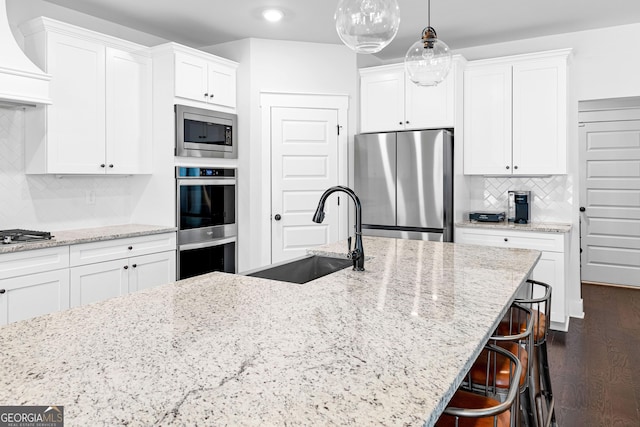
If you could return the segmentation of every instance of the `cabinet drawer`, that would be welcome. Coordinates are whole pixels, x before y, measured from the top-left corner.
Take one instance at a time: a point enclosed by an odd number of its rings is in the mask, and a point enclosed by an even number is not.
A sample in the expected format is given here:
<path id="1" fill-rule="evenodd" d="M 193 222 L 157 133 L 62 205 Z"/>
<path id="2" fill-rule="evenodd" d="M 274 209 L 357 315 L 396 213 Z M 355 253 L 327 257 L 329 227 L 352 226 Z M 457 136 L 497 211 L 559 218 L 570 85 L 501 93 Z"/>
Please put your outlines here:
<path id="1" fill-rule="evenodd" d="M 512 248 L 532 249 L 541 251 L 560 252 L 564 252 L 564 234 L 519 231 L 492 229 L 458 228 L 456 232 L 456 242 L 461 243 L 476 244 L 486 246 L 494 246 Z"/>
<path id="2" fill-rule="evenodd" d="M 72 245 L 70 251 L 70 260 L 71 266 L 76 266 L 108 261 L 142 255 L 172 250 L 176 249 L 176 233 L 164 233 L 159 234 L 135 237 L 88 243 L 84 244 Z"/>
<path id="3" fill-rule="evenodd" d="M 3 279 L 65 268 L 69 267 L 69 246 L 61 246 L 59 247 L 23 251 L 4 254 L 0 255 L 0 279 Z"/>

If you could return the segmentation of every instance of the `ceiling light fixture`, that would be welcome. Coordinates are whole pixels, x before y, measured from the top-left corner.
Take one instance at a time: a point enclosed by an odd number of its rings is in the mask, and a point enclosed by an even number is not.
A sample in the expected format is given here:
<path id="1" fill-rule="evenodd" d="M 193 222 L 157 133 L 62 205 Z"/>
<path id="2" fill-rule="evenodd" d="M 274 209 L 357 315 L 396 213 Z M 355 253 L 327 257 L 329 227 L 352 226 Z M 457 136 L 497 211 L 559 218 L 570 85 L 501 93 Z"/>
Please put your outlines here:
<path id="1" fill-rule="evenodd" d="M 283 19 L 284 15 L 284 14 L 281 10 L 275 9 L 267 9 L 262 12 L 262 14 L 263 18 L 268 21 L 271 22 L 278 22 Z"/>
<path id="2" fill-rule="evenodd" d="M 420 86 L 435 86 L 444 80 L 448 74 L 450 70 L 452 62 L 452 55 L 448 46 L 442 41 L 438 39 L 435 29 L 430 24 L 430 0 L 428 0 L 428 26 L 423 30 L 421 39 L 419 40 L 410 47 L 405 57 L 405 68 L 411 81 Z"/>
<path id="3" fill-rule="evenodd" d="M 399 8 L 396 0 L 339 0 L 334 17 L 337 33 L 344 44 L 356 52 L 369 54 L 379 52 L 391 42 L 398 32 L 400 20 Z"/>

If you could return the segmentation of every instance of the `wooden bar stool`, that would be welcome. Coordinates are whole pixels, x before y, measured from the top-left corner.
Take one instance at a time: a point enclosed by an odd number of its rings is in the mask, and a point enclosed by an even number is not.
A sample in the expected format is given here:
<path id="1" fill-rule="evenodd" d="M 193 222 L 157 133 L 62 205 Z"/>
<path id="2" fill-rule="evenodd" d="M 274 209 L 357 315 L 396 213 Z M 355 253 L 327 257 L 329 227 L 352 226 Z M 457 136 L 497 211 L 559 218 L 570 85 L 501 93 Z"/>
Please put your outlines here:
<path id="1" fill-rule="evenodd" d="M 438 427 L 516 427 L 518 422 L 517 414 L 519 410 L 518 400 L 520 379 L 522 375 L 522 367 L 518 358 L 510 352 L 500 347 L 488 343 L 477 360 L 484 359 L 486 366 L 491 371 L 486 374 L 482 392 L 474 392 L 463 385 L 457 391 L 434 426 Z M 495 383 L 496 378 L 503 377 L 499 372 L 504 372 L 508 380 L 506 394 L 500 401 L 494 397 L 505 389 Z"/>
<path id="2" fill-rule="evenodd" d="M 526 426 L 531 427 L 537 426 L 537 413 L 535 409 L 535 396 L 530 376 L 533 366 L 533 326 L 534 322 L 532 310 L 514 303 L 509 309 L 491 338 L 489 342 L 514 354 L 519 360 L 522 366 L 522 372 L 519 383 L 520 391 L 520 405 L 524 416 L 523 420 Z M 468 374 L 468 381 L 473 389 L 481 388 L 487 374 L 490 370 L 482 358 L 478 358 Z M 498 377 L 494 380 L 499 390 L 503 394 L 507 391 L 508 378 L 504 372 L 498 371 Z"/>
<path id="3" fill-rule="evenodd" d="M 552 289 L 550 285 L 536 280 L 528 279 L 526 285 L 525 294 L 517 299 L 518 304 L 528 307 L 532 311 L 534 319 L 533 337 L 535 350 L 534 354 L 536 361 L 532 375 L 532 380 L 536 389 L 536 410 L 540 426 L 557 425 L 555 417 L 554 400 L 551 383 L 547 349 L 547 340 L 550 324 L 551 296 Z"/>

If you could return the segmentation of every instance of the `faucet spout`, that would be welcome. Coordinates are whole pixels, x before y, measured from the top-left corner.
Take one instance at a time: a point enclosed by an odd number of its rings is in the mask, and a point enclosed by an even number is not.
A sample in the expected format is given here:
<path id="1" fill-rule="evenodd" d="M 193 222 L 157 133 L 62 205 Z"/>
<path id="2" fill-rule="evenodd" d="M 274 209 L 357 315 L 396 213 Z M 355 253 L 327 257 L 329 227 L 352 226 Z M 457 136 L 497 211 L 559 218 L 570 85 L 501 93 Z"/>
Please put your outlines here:
<path id="1" fill-rule="evenodd" d="M 354 203 L 356 211 L 355 235 L 356 239 L 354 251 L 350 251 L 349 256 L 353 261 L 353 269 L 357 271 L 364 271 L 364 252 L 362 240 L 362 209 L 360 201 L 358 197 L 352 189 L 344 186 L 333 186 L 326 190 L 321 196 L 316 210 L 313 217 L 313 221 L 317 223 L 322 223 L 325 215 L 324 210 L 325 203 L 328 196 L 335 192 L 344 192 L 351 198 Z"/>

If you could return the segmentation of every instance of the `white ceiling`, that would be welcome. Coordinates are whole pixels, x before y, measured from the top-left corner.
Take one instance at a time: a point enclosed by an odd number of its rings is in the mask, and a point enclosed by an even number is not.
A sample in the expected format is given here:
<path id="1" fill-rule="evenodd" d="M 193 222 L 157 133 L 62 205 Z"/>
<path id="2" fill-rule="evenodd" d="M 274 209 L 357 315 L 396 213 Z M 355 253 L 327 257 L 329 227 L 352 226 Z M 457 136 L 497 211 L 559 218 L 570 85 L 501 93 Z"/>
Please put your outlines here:
<path id="1" fill-rule="evenodd" d="M 127 26 L 162 38 L 198 48 L 249 37 L 327 43 L 340 43 L 334 27 L 333 17 L 338 0 L 46 0 L 46 1 Z M 439 37 L 453 49 L 532 37 L 640 22 L 640 0 L 433 0 L 431 6 L 431 24 L 437 31 Z M 402 57 L 410 45 L 419 38 L 422 30 L 427 24 L 427 0 L 398 0 L 401 16 L 400 30 L 395 40 L 377 56 L 383 59 Z M 277 6 L 285 11 L 285 19 L 276 25 L 263 21 L 259 13 L 267 6 Z"/>

